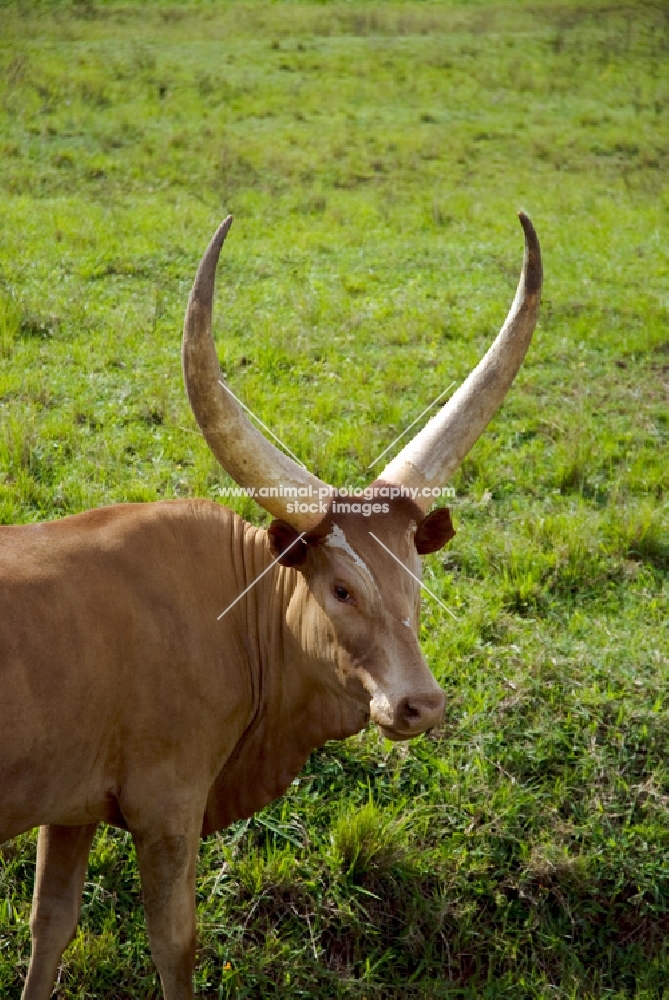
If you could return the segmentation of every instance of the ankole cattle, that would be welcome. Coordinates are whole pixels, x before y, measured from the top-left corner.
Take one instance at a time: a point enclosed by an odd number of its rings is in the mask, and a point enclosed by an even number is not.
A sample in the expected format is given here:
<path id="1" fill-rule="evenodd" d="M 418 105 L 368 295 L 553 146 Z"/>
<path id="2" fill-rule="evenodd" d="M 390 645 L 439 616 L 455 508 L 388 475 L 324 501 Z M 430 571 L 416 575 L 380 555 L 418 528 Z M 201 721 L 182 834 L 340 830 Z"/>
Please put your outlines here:
<path id="1" fill-rule="evenodd" d="M 418 641 L 420 555 L 440 548 L 454 533 L 447 510 L 429 512 L 434 488 L 444 485 L 497 411 L 522 362 L 537 319 L 541 284 L 540 249 L 531 221 L 521 213 L 526 249 L 518 291 L 504 326 L 482 361 L 448 402 L 386 468 L 374 485 L 386 501 L 366 515 L 340 509 L 335 491 L 277 450 L 252 425 L 234 396 L 224 389 L 211 331 L 215 270 L 232 219 L 220 225 L 201 261 L 186 309 L 182 366 L 191 407 L 212 453 L 242 488 L 264 489 L 260 501 L 275 520 L 261 531 L 218 503 L 189 499 L 113 506 L 70 516 L 56 522 L 3 527 L 0 536 L 0 842 L 40 825 L 31 926 L 32 953 L 22 1000 L 48 1000 L 61 955 L 76 929 L 89 849 L 98 823 L 109 823 L 130 831 L 136 845 L 150 945 L 166 1000 L 193 998 L 192 974 L 195 956 L 195 871 L 199 839 L 257 811 L 285 791 L 315 747 L 356 733 L 373 720 L 390 739 L 408 740 L 440 722 L 445 698 L 425 663 Z M 290 501 L 296 495 L 327 498 L 323 505 Z"/>

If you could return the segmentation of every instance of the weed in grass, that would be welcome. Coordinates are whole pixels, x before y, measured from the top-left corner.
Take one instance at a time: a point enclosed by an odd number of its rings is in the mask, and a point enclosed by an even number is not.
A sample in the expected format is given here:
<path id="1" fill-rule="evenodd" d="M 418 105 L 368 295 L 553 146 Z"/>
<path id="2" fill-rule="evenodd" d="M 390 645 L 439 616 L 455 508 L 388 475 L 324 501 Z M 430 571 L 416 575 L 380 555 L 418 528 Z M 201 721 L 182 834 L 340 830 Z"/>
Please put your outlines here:
<path id="1" fill-rule="evenodd" d="M 21 322 L 20 311 L 16 302 L 10 296 L 2 296 L 0 299 L 0 354 L 3 358 L 7 358 L 11 357 L 14 347 L 15 341 L 19 335 L 21 328 Z"/>

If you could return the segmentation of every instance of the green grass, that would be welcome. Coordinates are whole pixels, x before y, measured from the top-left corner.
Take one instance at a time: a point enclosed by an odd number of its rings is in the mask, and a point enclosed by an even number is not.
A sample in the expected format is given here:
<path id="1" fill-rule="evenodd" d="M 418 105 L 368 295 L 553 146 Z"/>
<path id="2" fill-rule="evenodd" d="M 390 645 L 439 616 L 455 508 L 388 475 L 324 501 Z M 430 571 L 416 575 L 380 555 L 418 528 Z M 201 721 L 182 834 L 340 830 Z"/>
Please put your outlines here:
<path id="1" fill-rule="evenodd" d="M 337 484 L 367 482 L 366 466 L 446 385 L 465 376 L 499 327 L 513 295 L 523 248 L 515 210 L 528 210 L 543 242 L 546 278 L 542 316 L 528 359 L 505 405 L 453 481 L 456 536 L 447 551 L 425 558 L 425 581 L 459 616 L 456 624 L 427 598 L 423 610 L 423 646 L 449 700 L 443 728 L 409 745 L 391 745 L 372 732 L 315 753 L 289 794 L 259 815 L 205 842 L 200 863 L 198 989 L 206 998 L 628 998 L 669 997 L 669 706 L 667 702 L 667 385 L 669 377 L 669 14 L 665 3 L 542 2 L 342 3 L 22 3 L 0 3 L 0 520 L 7 523 L 55 517 L 105 503 L 196 494 L 216 498 L 227 481 L 195 431 L 180 380 L 179 343 L 183 311 L 196 264 L 216 224 L 230 210 L 237 216 L 220 265 L 216 325 L 221 361 L 233 388 L 318 475 Z M 103 829 L 92 852 L 80 931 L 65 956 L 58 997 L 158 996 L 148 952 L 132 845 L 126 835 Z M 35 837 L 28 834 L 0 851 L 0 995 L 17 999 L 26 968 Z M 268 520 L 250 501 L 234 500 L 235 508 L 259 524 Z"/>

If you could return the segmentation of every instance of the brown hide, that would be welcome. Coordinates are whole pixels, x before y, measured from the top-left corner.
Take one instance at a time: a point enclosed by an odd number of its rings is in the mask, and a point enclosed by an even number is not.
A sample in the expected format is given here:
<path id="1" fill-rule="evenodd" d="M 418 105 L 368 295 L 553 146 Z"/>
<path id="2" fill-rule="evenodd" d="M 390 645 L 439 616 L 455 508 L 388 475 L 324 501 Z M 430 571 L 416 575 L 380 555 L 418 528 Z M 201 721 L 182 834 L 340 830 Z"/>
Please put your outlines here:
<path id="1" fill-rule="evenodd" d="M 254 683 L 247 665 L 249 644 L 236 615 L 222 631 L 215 615 L 245 587 L 249 576 L 270 561 L 265 539 L 228 510 L 204 501 L 176 501 L 149 505 L 125 505 L 81 514 L 58 522 L 0 529 L 0 589 L 4 612 L 0 624 L 0 791 L 0 840 L 44 822 L 73 825 L 105 820 L 131 826 L 158 804 L 166 782 L 192 782 L 200 797 L 253 714 Z"/>
<path id="2" fill-rule="evenodd" d="M 228 509 L 205 500 L 180 500 L 99 509 L 47 524 L 0 527 L 0 842 L 40 824 L 31 924 L 32 954 L 22 1000 L 49 1000 L 60 957 L 76 929 L 89 848 L 100 820 L 130 830 L 137 851 L 151 951 L 161 977 L 165 1000 L 193 1000 L 192 973 L 195 956 L 195 870 L 199 838 L 261 808 L 287 788 L 314 747 L 359 731 L 372 716 L 391 738 L 408 739 L 440 719 L 444 699 L 422 658 L 417 639 L 419 586 L 369 534 L 370 529 L 416 573 L 415 512 L 397 504 L 387 517 L 336 517 L 310 539 L 299 567 L 285 567 L 275 560 L 269 533 L 252 527 Z"/>
<path id="3" fill-rule="evenodd" d="M 178 500 L 94 510 L 51 523 L 0 527 L 0 842 L 40 824 L 32 925 L 32 958 L 22 1000 L 49 1000 L 59 958 L 76 927 L 88 850 L 99 821 L 129 829 L 136 845 L 151 947 L 167 1000 L 191 1000 L 195 939 L 194 880 L 198 838 L 253 813 L 285 791 L 315 746 L 356 733 L 372 718 L 391 739 L 408 739 L 440 720 L 445 700 L 422 658 L 417 637 L 420 563 L 416 545 L 433 547 L 453 530 L 445 513 L 431 521 L 408 501 L 393 501 L 387 514 L 329 516 L 308 537 L 298 566 L 283 566 L 276 558 L 278 532 L 255 529 L 225 507 L 204 500 Z"/>
<path id="4" fill-rule="evenodd" d="M 417 586 L 369 536 L 370 527 L 406 560 L 413 511 L 409 506 L 375 518 L 342 515 L 337 522 L 367 566 L 363 573 L 345 550 L 327 548 L 334 519 L 310 546 L 305 565 L 296 569 L 276 565 L 218 621 L 218 617 L 273 560 L 267 533 L 249 526 L 228 509 L 203 500 L 109 507 L 50 523 L 0 528 L 0 651 L 0 840 L 41 824 L 83 825 L 103 820 L 133 830 L 142 829 L 177 790 L 201 811 L 203 832 L 208 833 L 257 810 L 282 793 L 302 767 L 310 751 L 329 739 L 347 737 L 367 724 L 371 693 L 355 674 L 355 663 L 365 664 L 383 685 L 383 645 L 396 649 L 409 678 L 429 685 L 416 640 Z M 337 558 L 352 579 L 357 574 L 389 607 L 387 624 L 376 609 L 356 639 L 326 621 L 328 597 L 315 593 Z M 350 617 L 360 610 L 341 609 Z"/>
<path id="5" fill-rule="evenodd" d="M 298 568 L 276 562 L 269 533 L 248 525 L 230 510 L 207 501 L 176 501 L 105 508 L 46 524 L 0 527 L 0 842 L 40 824 L 31 924 L 32 954 L 22 1000 L 49 1000 L 62 951 L 76 930 L 89 848 L 100 820 L 129 829 L 136 845 L 150 945 L 167 1000 L 193 1000 L 192 973 L 195 956 L 195 870 L 199 838 L 261 808 L 285 790 L 316 746 L 358 732 L 371 716 L 392 739 L 415 736 L 440 718 L 444 699 L 422 658 L 417 641 L 418 584 L 369 534 L 370 529 L 415 573 L 418 568 L 413 512 L 396 505 L 387 517 L 334 517 L 310 539 Z"/>

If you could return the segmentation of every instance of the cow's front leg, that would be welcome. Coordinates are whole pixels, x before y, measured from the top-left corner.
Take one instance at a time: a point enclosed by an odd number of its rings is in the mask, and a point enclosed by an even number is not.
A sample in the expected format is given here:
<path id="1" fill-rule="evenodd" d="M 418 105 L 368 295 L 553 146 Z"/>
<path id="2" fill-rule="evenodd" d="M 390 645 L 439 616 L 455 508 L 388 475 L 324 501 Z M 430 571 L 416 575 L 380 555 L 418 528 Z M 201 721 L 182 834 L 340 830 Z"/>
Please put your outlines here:
<path id="1" fill-rule="evenodd" d="M 193 1000 L 192 980 L 196 946 L 195 891 L 195 877 L 201 825 L 201 814 L 182 832 L 134 834 L 143 892 L 144 906 L 151 951 L 161 979 L 165 1000 Z"/>
<path id="2" fill-rule="evenodd" d="M 47 1000 L 51 995 L 58 965 L 63 951 L 74 937 L 81 907 L 81 897 L 89 852 L 97 824 L 76 827 L 44 826 L 39 829 L 36 873 L 31 916 L 32 951 L 28 974 L 21 1000 Z"/>

